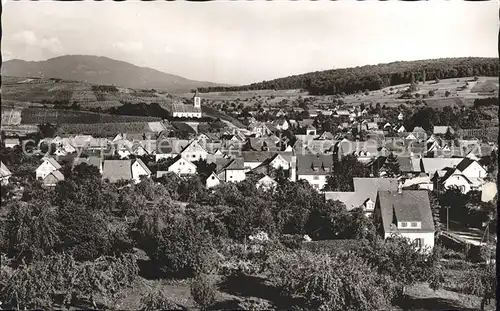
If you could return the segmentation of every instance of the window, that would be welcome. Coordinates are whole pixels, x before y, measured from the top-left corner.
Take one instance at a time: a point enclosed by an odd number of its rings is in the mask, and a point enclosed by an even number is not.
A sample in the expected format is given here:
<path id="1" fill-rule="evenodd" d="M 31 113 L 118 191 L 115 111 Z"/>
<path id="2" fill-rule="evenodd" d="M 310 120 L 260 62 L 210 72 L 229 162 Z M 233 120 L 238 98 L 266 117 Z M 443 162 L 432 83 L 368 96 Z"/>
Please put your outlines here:
<path id="1" fill-rule="evenodd" d="M 312 185 L 315 187 L 313 188 L 319 189 L 319 185 L 317 184 Z"/>
<path id="2" fill-rule="evenodd" d="M 319 180 L 319 176 L 313 176 L 313 180 Z"/>
<path id="3" fill-rule="evenodd" d="M 405 222 L 401 222 L 400 224 L 402 228 L 406 228 L 407 227 L 407 223 Z"/>
<path id="4" fill-rule="evenodd" d="M 195 158 L 196 156 L 197 155 L 193 154 L 192 157 Z"/>
<path id="5" fill-rule="evenodd" d="M 414 243 L 414 244 L 417 248 L 421 248 L 423 243 L 423 239 L 419 238 L 416 238 L 413 243 Z"/>
<path id="6" fill-rule="evenodd" d="M 415 228 L 419 225 L 415 222 L 411 222 L 411 227 L 413 228 Z"/>
<path id="7" fill-rule="evenodd" d="M 188 173 L 191 173 L 191 169 L 188 169 Z"/>
<path id="8" fill-rule="evenodd" d="M 213 176 L 211 176 L 211 179 L 214 180 L 216 178 Z"/>

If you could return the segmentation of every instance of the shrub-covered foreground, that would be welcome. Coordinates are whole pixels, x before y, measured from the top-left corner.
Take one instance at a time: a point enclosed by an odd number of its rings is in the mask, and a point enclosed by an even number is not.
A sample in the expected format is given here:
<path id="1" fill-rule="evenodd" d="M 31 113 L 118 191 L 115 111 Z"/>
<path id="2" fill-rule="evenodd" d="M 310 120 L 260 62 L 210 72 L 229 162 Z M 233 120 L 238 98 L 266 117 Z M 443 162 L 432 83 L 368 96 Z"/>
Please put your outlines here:
<path id="1" fill-rule="evenodd" d="M 198 178 L 181 179 L 170 174 L 157 181 L 145 180 L 136 185 L 124 183 L 110 184 L 102 180 L 96 168 L 82 164 L 72 169 L 65 169 L 66 178 L 53 189 L 47 189 L 28 179 L 19 181 L 24 190 L 5 189 L 17 195 L 2 195 L 0 242 L 0 251 L 3 255 L 0 282 L 0 300 L 6 308 L 38 308 L 49 309 L 69 307 L 114 309 L 119 299 L 138 277 L 160 279 L 192 279 L 191 294 L 199 307 L 211 308 L 218 298 L 222 285 L 216 281 L 221 277 L 227 282 L 232 279 L 242 283 L 262 278 L 269 282 L 263 291 L 267 299 L 244 299 L 231 308 L 297 308 L 331 310 L 362 310 L 385 309 L 402 301 L 406 286 L 425 281 L 436 289 L 442 281 L 439 248 L 429 255 L 421 253 L 406 241 L 396 237 L 391 241 L 383 241 L 376 237 L 371 221 L 360 211 L 348 212 L 341 202 L 325 202 L 319 193 L 306 183 L 282 181 L 274 191 L 258 191 L 251 181 L 221 185 L 209 191 L 203 188 Z M 352 239 L 359 247 L 333 252 L 319 248 L 312 252 L 303 249 L 302 237 L 306 234 L 316 239 Z M 166 293 L 154 291 L 143 294 L 139 307 L 145 310 L 183 308 L 170 300 Z M 486 276 L 464 287 L 464 291 L 486 297 L 496 285 Z M 140 261 L 135 255 L 139 248 L 148 256 Z M 256 284 L 247 286 L 246 290 L 257 290 Z M 288 305 L 280 304 L 274 297 L 287 301 Z"/>

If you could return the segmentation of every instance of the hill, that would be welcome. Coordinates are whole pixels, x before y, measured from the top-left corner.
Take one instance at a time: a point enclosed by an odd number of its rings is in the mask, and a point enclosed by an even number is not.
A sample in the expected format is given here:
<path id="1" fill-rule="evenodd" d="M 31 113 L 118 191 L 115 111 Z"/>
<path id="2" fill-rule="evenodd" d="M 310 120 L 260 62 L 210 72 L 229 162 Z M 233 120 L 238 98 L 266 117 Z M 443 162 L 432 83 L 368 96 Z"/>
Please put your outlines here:
<path id="1" fill-rule="evenodd" d="M 15 59 L 2 63 L 2 75 L 20 77 L 34 77 L 57 78 L 68 80 L 81 81 L 96 84 L 113 85 L 138 89 L 158 89 L 167 91 L 171 93 L 185 92 L 197 87 L 213 87 L 219 85 L 214 83 L 201 81 L 190 80 L 180 76 L 166 73 L 153 69 L 145 67 L 141 67 L 125 62 L 103 57 L 84 55 L 67 55 L 49 59 L 44 61 L 27 61 Z"/>
<path id="2" fill-rule="evenodd" d="M 229 87 L 210 87 L 198 89 L 202 92 L 227 92 L 257 90 L 265 90 L 304 89 L 311 95 L 328 95 L 342 93 L 351 94 L 359 92 L 378 90 L 385 87 L 408 83 L 412 81 L 421 81 L 439 79 L 479 76 L 499 76 L 499 58 L 474 58 L 451 58 L 398 62 L 350 68 L 320 71 L 286 77 L 243 86 Z"/>

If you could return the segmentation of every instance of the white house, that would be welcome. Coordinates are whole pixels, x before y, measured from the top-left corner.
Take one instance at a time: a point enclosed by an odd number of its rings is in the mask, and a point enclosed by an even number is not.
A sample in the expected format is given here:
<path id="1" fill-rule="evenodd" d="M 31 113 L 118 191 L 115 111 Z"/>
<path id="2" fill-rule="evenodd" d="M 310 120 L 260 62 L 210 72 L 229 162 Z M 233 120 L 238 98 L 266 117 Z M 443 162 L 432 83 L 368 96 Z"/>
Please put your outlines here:
<path id="1" fill-rule="evenodd" d="M 226 182 L 238 182 L 242 181 L 246 179 L 244 163 L 244 160 L 241 158 L 227 159 L 223 158 L 221 159 L 217 159 L 216 163 L 217 165 L 217 174 L 220 180 Z"/>
<path id="2" fill-rule="evenodd" d="M 220 184 L 221 182 L 221 181 L 217 175 L 213 171 L 205 180 L 205 185 L 207 189 L 212 188 Z"/>
<path id="3" fill-rule="evenodd" d="M 20 145 L 20 141 L 19 138 L 7 138 L 4 140 L 4 144 L 5 148 L 13 148 Z"/>
<path id="4" fill-rule="evenodd" d="M 327 178 L 330 174 L 333 168 L 333 164 L 334 164 L 332 155 L 318 155 L 309 154 L 305 155 L 297 155 L 297 180 L 303 179 L 307 181 L 315 188 L 319 191 L 323 189 L 326 184 Z"/>
<path id="5" fill-rule="evenodd" d="M 437 189 L 444 190 L 444 189 L 457 188 L 464 194 L 472 190 L 480 190 L 485 181 L 484 180 L 488 172 L 476 161 L 469 158 L 464 158 L 455 168 L 447 168 L 444 174 L 440 171 L 435 173 L 434 179 L 437 184 Z"/>
<path id="6" fill-rule="evenodd" d="M 208 155 L 208 152 L 199 144 L 197 140 L 194 140 L 188 145 L 180 152 L 181 156 L 192 161 L 206 160 Z"/>
<path id="7" fill-rule="evenodd" d="M 2 185 L 7 185 L 9 182 L 9 180 L 12 175 L 12 174 L 8 168 L 7 168 L 3 162 L 0 162 L 0 180 Z"/>
<path id="8" fill-rule="evenodd" d="M 435 231 L 428 193 L 425 191 L 415 190 L 417 191 L 403 190 L 400 185 L 398 191 L 379 191 L 376 201 L 374 213 L 374 223 L 378 228 L 378 232 L 386 239 L 394 235 L 399 235 L 410 240 L 418 248 L 429 251 L 433 249 L 435 242 Z"/>
<path id="9" fill-rule="evenodd" d="M 398 116 L 398 120 L 400 120 L 400 121 L 404 119 L 404 115 L 401 111 Z"/>
<path id="10" fill-rule="evenodd" d="M 175 103 L 171 105 L 170 110 L 171 113 L 174 118 L 180 118 L 184 117 L 189 118 L 201 118 L 202 116 L 201 103 L 201 99 L 199 96 L 197 90 L 195 94 L 193 97 L 193 105 Z"/>
<path id="11" fill-rule="evenodd" d="M 179 156 L 174 159 L 172 164 L 168 167 L 167 171 L 173 172 L 180 176 L 196 174 L 197 170 L 197 166 L 182 156 Z"/>
<path id="12" fill-rule="evenodd" d="M 42 180 L 49 174 L 54 171 L 61 169 L 61 166 L 54 158 L 50 157 L 46 157 L 42 159 L 44 160 L 41 164 L 36 170 L 36 179 L 38 180 Z"/>

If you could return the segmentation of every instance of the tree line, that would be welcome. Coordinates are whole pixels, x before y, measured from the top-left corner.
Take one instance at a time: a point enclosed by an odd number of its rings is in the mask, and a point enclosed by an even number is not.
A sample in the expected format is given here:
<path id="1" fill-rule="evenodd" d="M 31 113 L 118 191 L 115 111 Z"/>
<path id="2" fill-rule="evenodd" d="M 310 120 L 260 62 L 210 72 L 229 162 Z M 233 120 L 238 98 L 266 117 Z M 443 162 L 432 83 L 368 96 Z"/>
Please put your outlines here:
<path id="1" fill-rule="evenodd" d="M 228 87 L 218 86 L 214 87 L 198 88 L 199 92 L 216 92 L 239 91 L 272 89 L 276 90 L 291 89 L 305 89 L 312 95 L 328 95 L 342 93 L 350 94 L 368 90 L 377 90 L 385 87 L 419 81 L 478 76 L 498 76 L 499 72 L 498 58 L 470 58 L 452 58 L 397 62 L 392 63 L 349 68 L 320 71 L 286 77 L 242 86 Z"/>

